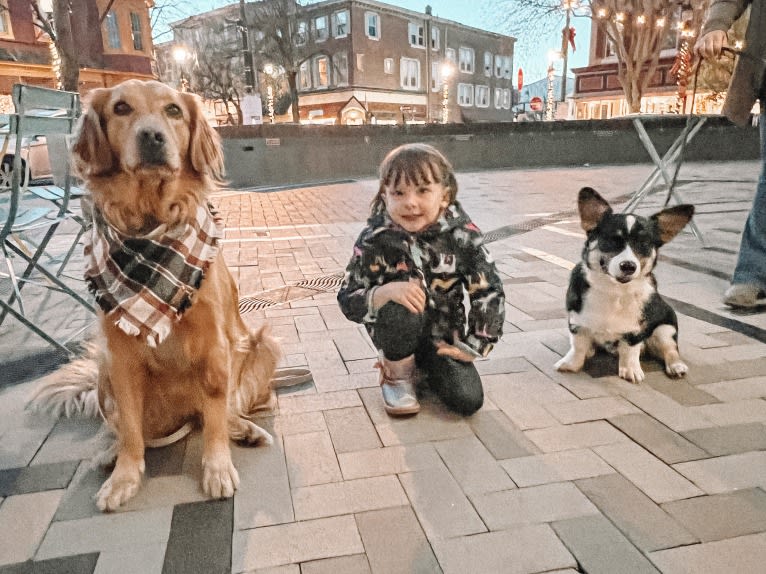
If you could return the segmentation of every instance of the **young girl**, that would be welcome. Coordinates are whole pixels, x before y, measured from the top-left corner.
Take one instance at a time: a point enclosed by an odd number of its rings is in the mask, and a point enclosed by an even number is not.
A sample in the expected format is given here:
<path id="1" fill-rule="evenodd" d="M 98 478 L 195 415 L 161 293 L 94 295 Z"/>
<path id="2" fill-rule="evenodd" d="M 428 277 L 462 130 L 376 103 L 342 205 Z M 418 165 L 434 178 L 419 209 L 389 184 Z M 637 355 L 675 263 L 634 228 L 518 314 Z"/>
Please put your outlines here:
<path id="1" fill-rule="evenodd" d="M 341 309 L 348 319 L 365 325 L 380 355 L 380 382 L 386 410 L 391 415 L 415 414 L 420 408 L 415 392 L 416 366 L 433 391 L 451 410 L 464 415 L 471 415 L 483 405 L 482 384 L 472 360 L 487 355 L 501 335 L 504 318 L 504 291 L 491 257 L 483 245 L 483 236 L 456 200 L 457 184 L 451 165 L 439 151 L 427 144 L 408 144 L 396 148 L 387 155 L 380 168 L 380 188 L 371 205 L 371 216 L 356 242 L 338 298 Z M 463 305 L 464 287 L 470 296 L 470 310 L 467 316 Z"/>

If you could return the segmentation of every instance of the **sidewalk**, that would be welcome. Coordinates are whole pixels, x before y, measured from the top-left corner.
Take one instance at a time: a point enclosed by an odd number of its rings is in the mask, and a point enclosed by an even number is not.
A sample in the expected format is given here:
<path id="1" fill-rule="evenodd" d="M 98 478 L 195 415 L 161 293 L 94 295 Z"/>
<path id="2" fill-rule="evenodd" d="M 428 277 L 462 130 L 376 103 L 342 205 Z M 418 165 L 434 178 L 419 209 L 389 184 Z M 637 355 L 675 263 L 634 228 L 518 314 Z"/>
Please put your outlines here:
<path id="1" fill-rule="evenodd" d="M 233 500 L 210 501 L 200 492 L 200 433 L 164 449 L 148 451 L 146 476 L 140 493 L 116 514 L 100 514 L 92 498 L 107 474 L 90 466 L 98 423 L 31 416 L 22 410 L 34 376 L 56 361 L 44 344 L 9 319 L 0 329 L 0 574 L 33 572 L 178 574 L 201 573 L 337 574 L 354 573 L 622 573 L 645 572 L 712 574 L 763 572 L 766 555 L 766 314 L 733 313 L 721 304 L 758 177 L 758 162 L 685 164 L 680 178 L 694 180 L 679 191 L 697 210 L 696 221 L 705 235 L 707 248 L 687 232 L 663 248 L 657 273 L 660 290 L 679 313 L 681 354 L 691 368 L 686 380 L 668 380 L 658 362 L 643 360 L 648 379 L 636 386 L 616 378 L 616 363 L 597 359 L 582 374 L 558 374 L 552 366 L 569 346 L 563 300 L 570 268 L 579 258 L 584 238 L 575 215 L 577 190 L 587 184 L 615 202 L 639 186 L 652 170 L 650 165 L 459 173 L 459 199 L 485 233 L 506 287 L 506 333 L 488 360 L 477 363 L 485 385 L 485 406 L 465 420 L 428 401 L 416 418 L 392 419 L 382 409 L 373 349 L 362 327 L 347 321 L 336 306 L 335 291 L 378 184 L 372 180 L 260 193 L 231 190 L 213 198 L 227 224 L 224 254 L 242 293 L 245 322 L 254 327 L 268 322 L 283 341 L 286 366 L 309 366 L 315 383 L 279 394 L 278 409 L 258 421 L 276 437 L 272 447 L 232 447 L 242 483 Z M 88 318 L 71 314 L 71 306 L 55 301 L 41 306 L 45 319 L 62 332 L 75 332 Z M 657 194 L 638 210 L 644 215 L 659 210 L 665 195 Z"/>

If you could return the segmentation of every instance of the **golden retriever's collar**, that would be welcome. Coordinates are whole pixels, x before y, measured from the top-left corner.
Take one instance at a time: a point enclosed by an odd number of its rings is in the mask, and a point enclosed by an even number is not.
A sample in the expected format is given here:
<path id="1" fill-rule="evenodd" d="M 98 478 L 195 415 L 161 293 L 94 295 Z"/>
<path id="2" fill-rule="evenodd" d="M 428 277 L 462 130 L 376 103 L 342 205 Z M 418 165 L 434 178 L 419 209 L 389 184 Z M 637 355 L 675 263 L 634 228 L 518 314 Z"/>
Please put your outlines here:
<path id="1" fill-rule="evenodd" d="M 86 240 L 84 250 L 86 265 L 85 278 L 101 309 L 127 334 L 146 337 L 147 345 L 155 347 L 163 341 L 188 307 L 201 283 L 208 265 L 218 255 L 218 241 L 223 235 L 223 222 L 207 207 L 199 206 L 194 221 L 168 229 L 164 224 L 145 235 L 137 237 L 124 235 L 107 223 L 99 210 L 94 208 L 94 225 Z"/>

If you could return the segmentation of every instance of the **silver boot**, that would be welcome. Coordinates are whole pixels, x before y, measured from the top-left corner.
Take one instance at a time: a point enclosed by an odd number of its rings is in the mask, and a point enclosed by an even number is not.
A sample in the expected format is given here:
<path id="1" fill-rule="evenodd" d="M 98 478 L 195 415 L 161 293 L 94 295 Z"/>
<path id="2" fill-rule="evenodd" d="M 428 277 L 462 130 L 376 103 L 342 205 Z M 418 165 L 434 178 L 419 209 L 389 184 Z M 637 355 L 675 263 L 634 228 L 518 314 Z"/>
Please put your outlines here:
<path id="1" fill-rule="evenodd" d="M 414 414 L 420 411 L 420 406 L 415 393 L 416 373 L 415 358 L 413 354 L 398 361 L 392 361 L 382 357 L 374 366 L 380 368 L 380 382 L 385 408 L 388 414 L 394 416 Z"/>

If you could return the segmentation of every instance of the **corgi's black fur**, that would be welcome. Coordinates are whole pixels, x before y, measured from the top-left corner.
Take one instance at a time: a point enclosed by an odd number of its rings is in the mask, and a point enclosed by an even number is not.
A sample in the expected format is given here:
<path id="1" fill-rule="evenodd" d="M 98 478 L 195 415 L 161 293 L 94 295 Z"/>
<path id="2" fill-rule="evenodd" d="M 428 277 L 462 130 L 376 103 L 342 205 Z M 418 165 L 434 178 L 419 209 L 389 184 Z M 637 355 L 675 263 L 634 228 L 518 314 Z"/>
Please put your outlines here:
<path id="1" fill-rule="evenodd" d="M 695 208 L 691 205 L 680 205 L 665 209 L 647 218 L 630 214 L 615 214 L 606 200 L 590 187 L 583 187 L 578 194 L 578 206 L 582 227 L 587 235 L 581 261 L 572 270 L 566 301 L 568 314 L 571 348 L 555 366 L 559 371 L 577 372 L 581 370 L 586 359 L 593 355 L 597 346 L 617 351 L 619 360 L 619 377 L 638 384 L 645 378 L 638 358 L 645 347 L 664 362 L 666 373 L 672 377 L 683 377 L 688 369 L 679 356 L 677 341 L 677 320 L 675 312 L 659 295 L 653 271 L 657 260 L 658 249 L 675 237 L 692 218 Z"/>

